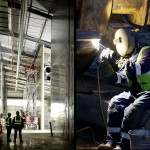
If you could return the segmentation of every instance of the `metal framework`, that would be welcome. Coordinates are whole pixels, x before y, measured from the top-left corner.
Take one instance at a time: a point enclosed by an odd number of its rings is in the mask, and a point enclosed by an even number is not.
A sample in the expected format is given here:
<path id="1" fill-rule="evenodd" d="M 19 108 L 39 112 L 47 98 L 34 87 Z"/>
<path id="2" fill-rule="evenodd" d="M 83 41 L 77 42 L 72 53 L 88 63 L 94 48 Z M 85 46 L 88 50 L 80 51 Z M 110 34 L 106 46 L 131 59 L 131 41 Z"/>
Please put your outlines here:
<path id="1" fill-rule="evenodd" d="M 28 11 L 35 14 L 42 16 L 42 17 L 52 19 L 53 15 L 52 14 L 48 14 L 45 12 L 43 12 L 38 9 L 32 8 L 32 4 L 30 4 L 29 8 L 28 6 Z M 9 0 L 8 3 L 8 7 L 14 8 L 21 9 L 21 4 L 17 3 L 13 0 Z M 52 3 L 51 6 L 52 4 L 51 8 L 53 8 L 54 2 L 52 2 Z M 51 13 L 53 13 L 52 11 Z"/>

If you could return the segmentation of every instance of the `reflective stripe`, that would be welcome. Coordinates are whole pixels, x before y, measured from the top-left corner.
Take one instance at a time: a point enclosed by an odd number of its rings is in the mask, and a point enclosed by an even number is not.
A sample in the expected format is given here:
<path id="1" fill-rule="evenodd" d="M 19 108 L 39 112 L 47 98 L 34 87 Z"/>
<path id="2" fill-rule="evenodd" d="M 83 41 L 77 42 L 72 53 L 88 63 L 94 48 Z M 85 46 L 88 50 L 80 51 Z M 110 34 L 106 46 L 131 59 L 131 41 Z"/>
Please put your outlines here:
<path id="1" fill-rule="evenodd" d="M 149 85 L 150 81 L 150 74 L 143 74 L 138 76 L 137 75 L 137 80 L 141 87 L 143 91 L 149 91 L 150 89 L 150 83 Z"/>
<path id="2" fill-rule="evenodd" d="M 140 85 L 143 91 L 149 91 L 150 89 L 150 83 L 149 85 L 150 81 L 150 71 L 146 72 L 148 73 L 141 74 L 141 65 L 138 63 L 135 64 L 136 71 L 136 75 L 137 81 Z"/>
<path id="3" fill-rule="evenodd" d="M 140 54 L 139 52 L 137 59 L 137 62 L 139 62 L 144 55 L 144 51 L 145 52 L 149 51 L 150 46 L 145 46 L 140 50 Z"/>
<path id="4" fill-rule="evenodd" d="M 130 138 L 129 134 L 121 131 L 120 135 L 121 137 L 126 139 L 130 139 Z"/>
<path id="5" fill-rule="evenodd" d="M 21 122 L 21 116 L 20 118 L 19 116 L 20 119 L 18 120 L 16 119 L 17 117 L 15 117 L 15 121 L 20 122 Z"/>
<path id="6" fill-rule="evenodd" d="M 124 73 L 126 77 L 128 84 L 129 82 L 129 80 L 128 75 L 126 71 L 124 71 Z"/>
<path id="7" fill-rule="evenodd" d="M 8 118 L 7 116 L 6 121 L 6 126 L 10 126 L 9 121 L 11 118 Z"/>
<path id="8" fill-rule="evenodd" d="M 136 73 L 136 75 L 141 75 L 141 65 L 139 63 L 135 63 Z"/>
<path id="9" fill-rule="evenodd" d="M 117 74 L 118 79 L 116 83 L 121 83 L 121 75 L 120 77 L 119 73 L 116 72 Z"/>
<path id="10" fill-rule="evenodd" d="M 133 84 L 132 80 L 130 80 L 129 75 L 127 71 L 123 71 L 125 72 L 126 79 L 127 78 L 128 85 L 130 88 Z"/>
<path id="11" fill-rule="evenodd" d="M 108 132 L 115 133 L 119 133 L 121 129 L 120 127 L 108 127 L 107 131 L 108 129 Z"/>
<path id="12" fill-rule="evenodd" d="M 14 124 L 21 124 L 21 116 L 19 120 L 16 119 L 18 117 L 15 117 L 15 122 Z"/>

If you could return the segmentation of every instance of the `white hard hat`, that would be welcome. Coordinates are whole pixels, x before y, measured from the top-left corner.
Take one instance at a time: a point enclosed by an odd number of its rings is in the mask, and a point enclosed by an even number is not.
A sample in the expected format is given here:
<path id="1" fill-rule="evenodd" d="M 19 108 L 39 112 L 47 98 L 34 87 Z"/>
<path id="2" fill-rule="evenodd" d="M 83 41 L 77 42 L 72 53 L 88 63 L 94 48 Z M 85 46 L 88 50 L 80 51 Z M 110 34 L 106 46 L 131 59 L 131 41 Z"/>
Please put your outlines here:
<path id="1" fill-rule="evenodd" d="M 113 41 L 116 46 L 116 49 L 119 54 L 119 55 L 123 56 L 127 56 L 125 55 L 132 53 L 135 47 L 135 38 L 133 32 L 129 29 L 125 29 L 121 28 L 117 30 L 115 34 L 115 39 Z"/>

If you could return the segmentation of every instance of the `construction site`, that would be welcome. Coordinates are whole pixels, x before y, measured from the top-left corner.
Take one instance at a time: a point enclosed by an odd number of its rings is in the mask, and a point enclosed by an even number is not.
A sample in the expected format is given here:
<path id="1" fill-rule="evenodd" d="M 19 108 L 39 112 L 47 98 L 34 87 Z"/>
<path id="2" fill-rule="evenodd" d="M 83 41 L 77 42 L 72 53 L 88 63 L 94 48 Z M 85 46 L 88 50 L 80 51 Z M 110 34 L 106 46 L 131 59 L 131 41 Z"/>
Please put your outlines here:
<path id="1" fill-rule="evenodd" d="M 74 13 L 73 9 L 75 5 L 68 0 L 61 1 L 51 0 L 1 0 L 0 3 L 0 86 L 0 107 L 1 129 L 1 141 L 0 148 L 1 150 L 12 149 L 57 149 L 72 149 L 74 137 L 74 60 Z M 12 129 L 9 143 L 7 139 L 7 132 L 5 119 L 10 112 L 12 120 L 16 115 L 17 110 L 21 117 L 22 116 L 24 120 L 24 125 L 22 132 L 23 143 L 19 143 L 19 135 L 15 144 L 14 140 L 14 129 Z"/>

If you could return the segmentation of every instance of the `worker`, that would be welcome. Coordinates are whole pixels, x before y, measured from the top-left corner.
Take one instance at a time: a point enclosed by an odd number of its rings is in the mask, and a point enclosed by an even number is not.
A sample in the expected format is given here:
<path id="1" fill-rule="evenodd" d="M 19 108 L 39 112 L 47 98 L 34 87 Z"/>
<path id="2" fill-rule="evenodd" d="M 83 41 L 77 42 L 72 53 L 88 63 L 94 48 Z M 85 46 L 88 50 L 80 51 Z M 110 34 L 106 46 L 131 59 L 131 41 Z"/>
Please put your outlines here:
<path id="1" fill-rule="evenodd" d="M 14 143 L 16 143 L 17 132 L 19 129 L 19 134 L 20 142 L 23 142 L 22 137 L 22 130 L 24 126 L 23 119 L 19 114 L 19 111 L 16 111 L 16 115 L 13 119 L 13 120 L 12 124 L 14 129 Z"/>
<path id="2" fill-rule="evenodd" d="M 24 126 L 23 128 L 25 128 L 25 121 L 26 119 L 25 112 L 21 110 L 20 113 L 21 117 L 23 118 Z"/>
<path id="3" fill-rule="evenodd" d="M 10 135 L 11 135 L 12 125 L 11 113 L 8 113 L 8 114 L 5 120 L 6 122 L 7 136 L 7 142 L 11 142 Z"/>
<path id="4" fill-rule="evenodd" d="M 4 114 L 2 112 L 0 115 L 0 144 L 2 141 L 2 135 L 4 132 L 3 133 L 4 127 L 4 121 L 5 123 Z"/>
<path id="5" fill-rule="evenodd" d="M 106 141 L 98 146 L 98 149 L 117 149 L 130 150 L 130 143 L 128 131 L 139 128 L 139 124 L 144 113 L 146 109 L 150 109 L 150 45 L 139 45 L 136 39 L 136 33 L 126 28 L 121 28 L 116 31 L 115 36 L 114 43 L 116 46 L 116 50 L 118 54 L 122 57 L 127 57 L 128 61 L 121 67 L 119 71 L 115 71 L 109 62 L 116 62 L 113 60 L 111 60 L 116 52 L 109 49 L 102 51 L 97 60 L 101 71 L 102 76 L 107 79 L 106 82 L 108 81 L 114 84 L 117 84 L 127 82 L 128 86 L 126 90 L 118 95 L 115 96 L 109 101 L 107 113 L 107 134 Z"/>

